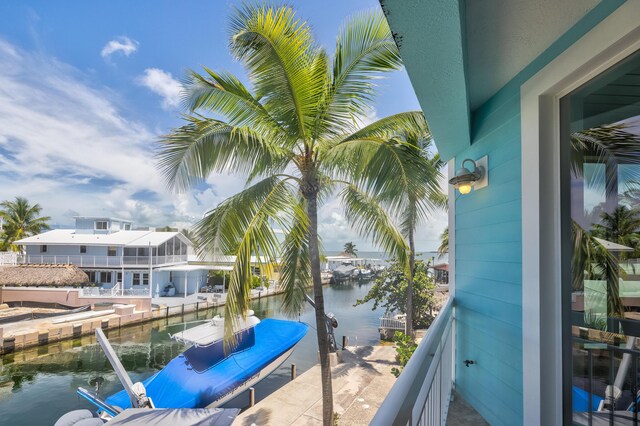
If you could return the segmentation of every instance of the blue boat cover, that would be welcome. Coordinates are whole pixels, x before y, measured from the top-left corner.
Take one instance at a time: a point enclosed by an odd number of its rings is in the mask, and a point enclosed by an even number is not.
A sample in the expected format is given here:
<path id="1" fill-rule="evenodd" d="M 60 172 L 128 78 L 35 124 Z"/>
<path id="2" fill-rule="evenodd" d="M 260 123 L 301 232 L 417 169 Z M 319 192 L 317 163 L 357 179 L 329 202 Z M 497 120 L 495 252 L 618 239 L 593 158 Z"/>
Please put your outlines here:
<path id="1" fill-rule="evenodd" d="M 587 412 L 589 409 L 589 393 L 583 389 L 573 386 L 573 412 Z M 593 394 L 591 396 L 591 405 L 593 411 L 598 411 L 599 405 L 603 398 L 597 395 Z"/>
<path id="2" fill-rule="evenodd" d="M 308 327 L 305 323 L 272 319 L 264 319 L 253 328 L 254 333 L 243 332 L 239 345 L 228 357 L 221 355 L 220 346 L 215 344 L 205 348 L 192 347 L 171 361 L 160 371 L 143 382 L 147 392 L 147 396 L 151 397 L 156 408 L 202 408 L 225 396 L 244 383 L 260 373 L 262 369 L 298 343 L 306 334 Z M 131 408 L 128 394 L 123 390 L 105 399 L 107 403 L 123 408 Z"/>

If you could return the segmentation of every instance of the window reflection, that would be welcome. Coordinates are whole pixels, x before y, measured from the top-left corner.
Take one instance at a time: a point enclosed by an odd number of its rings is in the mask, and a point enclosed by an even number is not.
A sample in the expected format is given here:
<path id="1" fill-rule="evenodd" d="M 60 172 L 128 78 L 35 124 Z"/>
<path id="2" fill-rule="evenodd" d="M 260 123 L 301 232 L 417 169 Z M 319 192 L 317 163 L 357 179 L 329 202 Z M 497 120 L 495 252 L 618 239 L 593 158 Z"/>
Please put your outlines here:
<path id="1" fill-rule="evenodd" d="M 571 355 L 572 359 L 571 394 L 574 423 L 580 424 L 638 424 L 639 395 L 640 321 L 640 56 L 636 54 L 563 99 L 562 105 L 566 144 L 570 145 L 570 164 L 565 165 L 570 173 L 570 200 L 571 230 L 565 234 L 570 238 L 571 254 L 565 258 L 571 271 L 571 282 L 563 284 L 571 293 Z"/>

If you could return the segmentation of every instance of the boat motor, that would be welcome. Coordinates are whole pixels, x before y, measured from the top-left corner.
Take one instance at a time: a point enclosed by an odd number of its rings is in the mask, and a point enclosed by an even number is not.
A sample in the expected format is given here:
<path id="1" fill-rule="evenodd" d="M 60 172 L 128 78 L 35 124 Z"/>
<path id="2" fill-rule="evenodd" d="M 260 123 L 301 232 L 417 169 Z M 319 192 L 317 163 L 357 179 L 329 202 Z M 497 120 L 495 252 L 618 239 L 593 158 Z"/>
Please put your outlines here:
<path id="1" fill-rule="evenodd" d="M 329 352 L 333 353 L 337 352 L 338 349 L 333 329 L 338 327 L 338 321 L 333 313 L 325 313 L 324 317 L 326 330 L 329 342 Z M 316 306 L 314 301 L 312 300 L 310 296 L 305 294 L 306 299 L 311 305 L 315 309 Z"/>

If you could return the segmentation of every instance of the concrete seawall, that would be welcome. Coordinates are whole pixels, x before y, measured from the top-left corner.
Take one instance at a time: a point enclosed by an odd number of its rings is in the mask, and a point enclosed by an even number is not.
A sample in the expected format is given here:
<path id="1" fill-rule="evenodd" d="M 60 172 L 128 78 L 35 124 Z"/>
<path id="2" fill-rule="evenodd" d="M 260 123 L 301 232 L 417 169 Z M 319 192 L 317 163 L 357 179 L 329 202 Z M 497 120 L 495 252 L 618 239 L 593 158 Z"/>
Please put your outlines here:
<path id="1" fill-rule="evenodd" d="M 119 315 L 114 313 L 92 318 L 55 324 L 52 322 L 64 318 L 64 316 L 60 316 L 43 319 L 29 320 L 0 325 L 0 355 L 8 354 L 28 348 L 93 334 L 96 328 L 101 328 L 105 330 L 135 325 L 154 320 L 183 315 L 201 310 L 206 310 L 226 305 L 224 299 L 217 300 L 212 294 L 203 294 L 204 300 L 198 299 L 194 302 L 186 303 L 178 303 L 174 297 L 171 304 L 155 306 L 149 310 L 143 311 L 136 310 L 130 313 Z M 270 290 L 252 293 L 251 299 L 257 299 L 263 297 L 269 297 L 282 292 L 271 288 Z"/>

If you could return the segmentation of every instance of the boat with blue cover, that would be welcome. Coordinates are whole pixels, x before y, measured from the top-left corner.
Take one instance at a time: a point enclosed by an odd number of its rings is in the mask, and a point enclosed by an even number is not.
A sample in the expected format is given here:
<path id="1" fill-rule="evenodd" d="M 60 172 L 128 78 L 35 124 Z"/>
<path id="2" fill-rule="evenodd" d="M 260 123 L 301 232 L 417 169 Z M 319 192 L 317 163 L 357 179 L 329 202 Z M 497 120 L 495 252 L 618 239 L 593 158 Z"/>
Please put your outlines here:
<path id="1" fill-rule="evenodd" d="M 236 332 L 236 343 L 226 354 L 223 341 L 224 329 L 224 320 L 218 316 L 206 323 L 170 336 L 190 347 L 171 361 L 161 370 L 142 382 L 143 389 L 155 408 L 209 408 L 218 407 L 266 377 L 277 368 L 290 356 L 295 346 L 307 333 L 308 327 L 305 323 L 274 319 L 265 319 L 261 321 L 251 314 L 245 320 L 241 320 Z M 103 400 L 92 392 L 81 388 L 78 393 L 98 407 L 104 413 L 114 417 L 120 410 L 132 407 L 131 396 L 126 389 L 112 395 Z"/>

